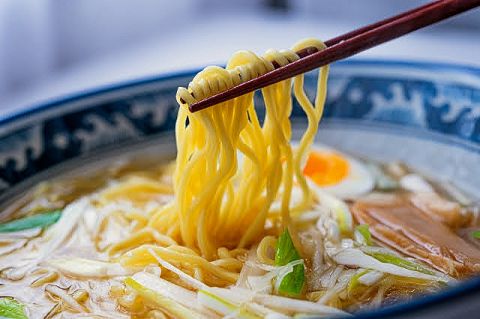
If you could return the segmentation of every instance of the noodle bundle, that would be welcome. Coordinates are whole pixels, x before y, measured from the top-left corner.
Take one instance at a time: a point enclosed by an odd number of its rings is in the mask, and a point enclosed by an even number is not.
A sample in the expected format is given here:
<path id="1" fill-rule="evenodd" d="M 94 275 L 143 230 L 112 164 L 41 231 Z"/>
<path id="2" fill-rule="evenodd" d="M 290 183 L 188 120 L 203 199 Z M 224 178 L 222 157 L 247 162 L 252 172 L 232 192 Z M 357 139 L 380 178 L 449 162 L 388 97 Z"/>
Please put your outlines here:
<path id="1" fill-rule="evenodd" d="M 297 240 L 290 219 L 290 214 L 307 209 L 312 203 L 312 195 L 300 167 L 317 131 L 326 96 L 327 65 L 319 70 L 317 96 L 314 105 L 310 102 L 303 88 L 303 75 L 267 87 L 261 90 L 265 107 L 265 119 L 259 119 L 254 101 L 254 94 L 250 93 L 195 113 L 188 111 L 188 104 L 231 87 L 239 83 L 259 76 L 273 69 L 275 63 L 282 66 L 299 58 L 294 51 L 313 46 L 321 50 L 325 47 L 323 43 L 313 39 L 300 42 L 290 50 L 281 51 L 269 50 L 262 58 L 249 51 L 240 51 L 233 55 L 225 69 L 213 66 L 201 71 L 191 82 L 188 89 L 178 88 L 177 99 L 180 106 L 176 124 L 177 159 L 173 178 L 174 200 L 152 216 L 148 226 L 162 233 L 170 234 L 173 239 L 188 247 L 190 253 L 197 252 L 200 258 L 211 260 L 219 258 L 218 249 L 246 249 L 268 233 L 278 234 L 282 228 L 290 228 L 293 237 Z M 291 132 L 290 116 L 292 108 L 292 90 L 299 103 L 306 112 L 309 125 L 295 152 L 290 144 Z M 301 202 L 292 207 L 290 203 L 293 183 L 298 183 L 303 193 Z M 145 263 L 146 251 L 140 248 L 127 253 L 123 260 L 138 259 Z M 186 264 L 195 264 L 194 268 L 212 274 L 200 264 L 196 264 L 190 254 L 184 254 L 178 258 Z M 280 214 L 272 214 L 270 208 L 275 200 L 280 202 Z M 208 283 L 220 286 L 224 285 L 224 281 Z"/>
<path id="2" fill-rule="evenodd" d="M 178 153 L 174 178 L 174 186 L 176 197 L 175 206 L 182 239 L 188 247 L 197 247 L 206 258 L 213 258 L 218 247 L 243 248 L 257 240 L 264 234 L 266 221 L 273 201 L 281 201 L 281 226 L 288 228 L 291 210 L 298 210 L 311 204 L 311 195 L 300 167 L 306 151 L 313 141 L 322 113 L 325 98 L 327 66 L 320 71 L 317 97 L 315 105 L 311 104 L 303 90 L 303 74 L 293 79 L 295 95 L 308 116 L 309 127 L 301 141 L 298 152 L 293 151 L 290 144 L 291 134 L 290 115 L 292 108 L 292 80 L 289 79 L 262 89 L 266 115 L 261 125 L 255 109 L 253 92 L 193 114 L 188 111 L 187 104 L 180 101 L 193 102 L 192 98 L 201 99 L 237 84 L 236 75 L 243 81 L 257 77 L 273 69 L 274 63 L 282 66 L 299 58 L 293 51 L 280 51 L 269 50 L 263 58 L 247 51 L 238 52 L 229 61 L 226 70 L 218 67 L 210 67 L 199 73 L 190 84 L 189 89 L 179 88 L 177 95 L 180 106 L 176 129 Z M 295 181 L 302 186 L 303 200 L 299 207 L 290 207 L 292 186 Z M 294 46 L 294 52 L 313 45 L 320 50 L 325 47 L 320 41 L 310 40 Z M 271 222 L 276 225 L 278 219 Z"/>

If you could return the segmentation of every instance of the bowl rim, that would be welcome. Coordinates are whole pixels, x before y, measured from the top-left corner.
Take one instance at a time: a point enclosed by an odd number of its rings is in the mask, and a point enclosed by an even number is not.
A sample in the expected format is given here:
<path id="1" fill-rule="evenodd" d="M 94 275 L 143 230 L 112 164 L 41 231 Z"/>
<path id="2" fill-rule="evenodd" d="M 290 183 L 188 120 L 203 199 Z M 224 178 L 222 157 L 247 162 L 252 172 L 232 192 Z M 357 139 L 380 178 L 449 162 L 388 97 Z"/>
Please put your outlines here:
<path id="1" fill-rule="evenodd" d="M 0 117 L 0 127 L 14 121 L 28 117 L 41 112 L 53 109 L 67 103 L 86 98 L 90 98 L 94 96 L 137 86 L 145 85 L 177 78 L 182 77 L 192 76 L 202 70 L 202 68 L 193 68 L 156 74 L 107 84 L 92 88 L 76 91 L 68 94 L 52 97 L 20 108 L 20 110 L 10 112 Z M 372 65 L 393 67 L 420 68 L 427 70 L 433 70 L 452 71 L 474 74 L 480 77 L 480 66 L 442 62 L 431 62 L 419 60 L 397 59 L 359 58 L 351 58 L 336 62 L 332 65 L 343 67 Z"/>
<path id="2" fill-rule="evenodd" d="M 74 92 L 64 95 L 50 98 L 20 109 L 21 110 L 10 112 L 0 117 L 0 129 L 8 124 L 28 118 L 40 113 L 60 108 L 65 104 L 79 100 L 90 98 L 107 93 L 134 87 L 141 86 L 183 77 L 191 77 L 202 69 L 200 68 L 192 68 L 183 70 L 167 72 L 113 83 Z M 441 292 L 425 296 L 383 308 L 372 310 L 367 310 L 355 314 L 355 318 L 373 319 L 394 316 L 411 314 L 416 311 L 429 309 L 441 303 L 446 304 L 447 302 L 451 304 L 473 293 L 480 293 L 480 277 L 476 277 Z M 476 66 L 453 63 L 436 62 L 432 62 L 417 60 L 395 59 L 361 58 L 353 58 L 337 62 L 334 64 L 341 67 L 356 66 L 364 66 L 371 65 L 395 67 L 416 68 L 421 68 L 425 70 L 459 72 L 471 74 L 480 77 L 480 66 Z"/>

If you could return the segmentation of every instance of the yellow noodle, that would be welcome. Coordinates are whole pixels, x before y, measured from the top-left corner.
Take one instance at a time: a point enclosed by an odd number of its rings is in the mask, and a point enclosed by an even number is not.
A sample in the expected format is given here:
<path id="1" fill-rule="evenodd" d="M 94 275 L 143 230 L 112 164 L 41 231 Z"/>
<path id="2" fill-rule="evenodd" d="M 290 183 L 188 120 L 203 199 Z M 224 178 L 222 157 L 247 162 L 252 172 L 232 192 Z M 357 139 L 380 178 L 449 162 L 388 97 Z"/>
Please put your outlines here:
<path id="1" fill-rule="evenodd" d="M 147 252 L 151 247 L 160 258 L 167 260 L 200 281 L 218 286 L 235 282 L 242 267 L 249 246 L 258 242 L 257 257 L 261 263 L 274 264 L 271 254 L 276 245 L 276 236 L 283 228 L 288 228 L 295 243 L 299 241 L 290 216 L 306 210 L 312 205 L 313 199 L 301 169 L 307 150 L 313 142 L 323 110 L 326 94 L 326 79 L 329 67 L 320 68 L 315 103 L 310 102 L 303 88 L 304 76 L 300 75 L 263 88 L 261 92 L 265 107 L 265 117 L 260 119 L 254 104 L 254 94 L 250 93 L 194 113 L 188 111 L 188 105 L 274 69 L 274 65 L 283 66 L 300 58 L 295 52 L 309 46 L 314 46 L 321 50 L 326 46 L 318 40 L 306 40 L 294 46 L 293 50 L 268 50 L 262 58 L 249 51 L 240 51 L 233 55 L 226 67 L 208 67 L 196 75 L 187 88 L 178 88 L 177 99 L 180 105 L 176 125 L 177 156 L 172 180 L 174 197 L 173 201 L 144 215 L 130 213 L 127 218 L 138 222 L 139 227 L 144 228 L 110 248 L 109 255 L 121 253 L 120 262 L 127 266 L 143 266 L 159 263 Z M 109 188 L 102 194 L 101 199 L 110 200 L 123 196 L 139 207 L 157 194 L 169 194 L 169 186 L 144 178 L 131 178 Z M 290 120 L 292 109 L 292 93 L 307 115 L 309 125 L 295 150 L 290 145 L 292 131 Z M 291 203 L 293 184 L 298 184 L 303 192 L 302 200 L 294 208 Z M 274 201 L 279 201 L 279 215 L 272 215 L 270 208 Z M 131 195 L 133 191 L 143 193 Z"/>
<path id="2" fill-rule="evenodd" d="M 296 52 L 308 46 L 314 46 L 321 50 L 325 48 L 324 44 L 316 40 L 305 40 L 291 50 L 280 51 L 268 50 L 263 58 L 248 51 L 241 51 L 235 54 L 224 69 L 219 67 L 210 67 L 199 73 L 192 81 L 187 89 L 179 88 L 177 95 L 180 107 L 176 128 L 178 153 L 174 177 L 175 207 L 179 221 L 182 240 L 188 247 L 196 247 L 208 259 L 215 258 L 217 247 L 246 247 L 261 238 L 265 232 L 265 224 L 271 204 L 278 198 L 281 203 L 280 213 L 283 227 L 289 227 L 295 240 L 295 230 L 290 221 L 291 190 L 295 179 L 303 191 L 303 200 L 292 210 L 303 211 L 312 204 L 312 197 L 300 168 L 306 152 L 313 141 L 322 113 L 325 96 L 327 67 L 320 71 L 315 106 L 309 101 L 303 89 L 303 75 L 297 76 L 293 82 L 295 96 L 307 114 L 309 126 L 301 140 L 297 152 L 293 152 L 290 143 L 291 136 L 290 115 L 292 108 L 292 87 L 290 78 L 262 89 L 266 113 L 262 126 L 257 116 L 251 93 L 192 114 L 188 110 L 188 105 L 237 84 L 239 79 L 245 81 L 263 74 L 273 69 L 273 63 L 282 66 L 298 59 Z M 238 154 L 242 154 L 242 165 L 238 166 Z"/>
<path id="3" fill-rule="evenodd" d="M 165 235 L 159 233 L 152 229 L 146 228 L 142 230 L 121 241 L 110 247 L 108 251 L 109 255 L 114 255 L 117 253 L 125 251 L 139 246 L 146 243 L 154 242 L 162 246 L 166 246 L 175 245 L 176 243 L 173 239 Z"/>
<path id="4" fill-rule="evenodd" d="M 211 262 L 214 265 L 219 266 L 225 269 L 232 270 L 230 271 L 235 271 L 239 272 L 241 269 L 243 265 L 244 264 L 240 261 L 234 258 L 220 258 L 222 259 L 218 259 Z"/>
<path id="5" fill-rule="evenodd" d="M 173 194 L 173 190 L 171 186 L 158 182 L 154 180 L 142 177 L 135 176 L 129 178 L 125 181 L 107 188 L 106 190 L 101 193 L 99 197 L 101 202 L 109 202 L 121 199 L 122 200 L 129 200 L 134 202 L 143 203 L 153 200 L 160 195 L 165 194 Z"/>
<path id="6" fill-rule="evenodd" d="M 277 243 L 277 239 L 273 236 L 265 236 L 259 244 L 256 251 L 257 253 L 257 258 L 259 262 L 266 264 L 273 265 L 274 263 L 274 259 L 270 256 L 269 252 L 274 251 L 275 251 Z"/>
<path id="7" fill-rule="evenodd" d="M 161 258 L 169 261 L 170 263 L 175 264 L 183 263 L 187 264 L 193 268 L 199 268 L 219 278 L 220 279 L 233 283 L 238 279 L 238 274 L 224 269 L 211 263 L 203 257 L 184 253 L 163 247 L 148 245 L 143 245 L 124 254 L 120 259 L 121 263 L 126 266 L 144 266 L 152 264 L 158 264 L 157 260 L 150 254 L 148 250 L 151 249 Z"/>

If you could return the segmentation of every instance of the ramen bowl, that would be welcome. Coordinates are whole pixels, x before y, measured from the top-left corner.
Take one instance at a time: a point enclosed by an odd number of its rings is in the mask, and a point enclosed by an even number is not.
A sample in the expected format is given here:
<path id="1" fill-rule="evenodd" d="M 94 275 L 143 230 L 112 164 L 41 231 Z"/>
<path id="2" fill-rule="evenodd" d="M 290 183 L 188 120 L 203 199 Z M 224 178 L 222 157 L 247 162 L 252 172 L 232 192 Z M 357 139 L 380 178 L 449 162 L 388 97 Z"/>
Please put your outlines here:
<path id="1" fill-rule="evenodd" d="M 454 65 L 411 62 L 360 60 L 350 60 L 332 65 L 325 113 L 317 137 L 318 141 L 349 153 L 382 161 L 401 160 L 428 176 L 453 183 L 477 201 L 480 191 L 480 69 Z M 0 201 L 4 206 L 35 183 L 68 172 L 81 172 L 96 163 L 108 163 L 116 155 L 152 153 L 161 158 L 175 157 L 174 132 L 175 120 L 178 107 L 175 99 L 176 87 L 186 85 L 198 71 L 194 70 L 136 80 L 70 96 L 29 108 L 25 111 L 0 119 Z M 364 310 L 356 315 L 361 318 L 451 318 L 462 315 L 476 318 L 480 310 L 480 278 L 475 278 L 454 285 L 437 294 L 422 297 L 369 312 Z M 306 118 L 299 105 L 294 105 L 292 116 L 294 135 L 306 125 Z M 304 86 L 311 99 L 315 88 L 315 73 L 308 73 Z"/>

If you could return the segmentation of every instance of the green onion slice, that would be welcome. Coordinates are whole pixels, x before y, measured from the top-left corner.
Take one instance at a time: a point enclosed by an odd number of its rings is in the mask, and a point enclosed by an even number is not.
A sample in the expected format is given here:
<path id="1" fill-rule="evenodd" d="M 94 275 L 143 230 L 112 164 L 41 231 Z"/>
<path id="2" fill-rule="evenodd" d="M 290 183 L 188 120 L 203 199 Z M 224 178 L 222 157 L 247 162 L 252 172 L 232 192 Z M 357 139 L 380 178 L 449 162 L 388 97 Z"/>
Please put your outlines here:
<path id="1" fill-rule="evenodd" d="M 44 228 L 49 226 L 57 222 L 61 215 L 61 209 L 53 211 L 42 213 L 14 220 L 0 224 L 0 233 L 11 232 L 15 232 L 39 227 Z"/>

